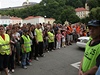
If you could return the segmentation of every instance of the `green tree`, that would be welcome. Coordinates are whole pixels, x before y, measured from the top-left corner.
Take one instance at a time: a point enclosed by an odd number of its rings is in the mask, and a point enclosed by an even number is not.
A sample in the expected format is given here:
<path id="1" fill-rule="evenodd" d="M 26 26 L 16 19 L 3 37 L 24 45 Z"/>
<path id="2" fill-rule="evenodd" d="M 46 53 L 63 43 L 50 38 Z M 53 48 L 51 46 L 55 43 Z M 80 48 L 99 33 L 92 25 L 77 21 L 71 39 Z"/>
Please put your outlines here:
<path id="1" fill-rule="evenodd" d="M 88 4 L 90 9 L 98 7 L 100 5 L 97 0 L 88 0 Z"/>
<path id="2" fill-rule="evenodd" d="M 67 4 L 76 8 L 78 7 L 82 7 L 83 5 L 82 1 L 80 0 L 67 0 Z"/>
<path id="3" fill-rule="evenodd" d="M 71 14 L 69 17 L 69 19 L 68 19 L 70 23 L 75 23 L 80 22 L 80 18 L 76 15 L 75 14 Z"/>
<path id="4" fill-rule="evenodd" d="M 61 14 L 60 19 L 62 22 L 63 23 L 67 20 L 70 22 L 74 23 L 75 22 L 79 21 L 78 15 L 77 17 L 74 9 L 74 8 L 70 6 L 66 6 L 68 7 L 64 10 L 63 11 Z"/>
<path id="5" fill-rule="evenodd" d="M 97 8 L 92 8 L 89 15 L 91 19 L 96 19 L 100 20 L 100 7 L 95 7 Z"/>
<path id="6" fill-rule="evenodd" d="M 82 23 L 83 23 L 87 24 L 88 22 L 88 21 L 92 20 L 88 17 L 84 18 L 83 18 L 79 21 Z"/>

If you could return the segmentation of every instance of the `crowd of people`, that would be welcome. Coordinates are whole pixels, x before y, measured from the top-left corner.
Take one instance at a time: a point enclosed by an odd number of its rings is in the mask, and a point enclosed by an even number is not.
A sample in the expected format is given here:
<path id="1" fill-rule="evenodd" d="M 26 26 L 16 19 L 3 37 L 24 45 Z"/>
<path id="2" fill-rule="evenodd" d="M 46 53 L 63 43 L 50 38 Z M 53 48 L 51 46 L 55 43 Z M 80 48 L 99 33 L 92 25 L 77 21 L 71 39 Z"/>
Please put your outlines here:
<path id="1" fill-rule="evenodd" d="M 21 28 L 19 24 L 13 24 L 15 25 L 9 24 L 9 25 L 5 27 L 2 25 L 0 25 L 0 72 L 1 74 L 2 70 L 5 70 L 5 74 L 8 75 L 9 75 L 9 71 L 14 72 L 15 72 L 15 66 L 18 65 L 22 67 L 23 69 L 27 69 L 28 64 L 29 65 L 32 65 L 31 61 L 34 59 L 35 60 L 39 61 L 39 57 L 43 57 L 45 56 L 44 53 L 47 52 L 48 52 L 61 49 L 61 47 L 66 47 L 70 45 L 72 45 L 73 42 L 76 42 L 78 37 L 83 36 L 88 36 L 88 30 L 84 24 L 77 24 L 71 25 L 73 24 L 66 25 L 58 24 L 54 23 L 53 25 L 49 24 L 42 23 L 44 24 L 39 23 L 35 25 L 34 25 L 30 23 L 24 23 Z"/>

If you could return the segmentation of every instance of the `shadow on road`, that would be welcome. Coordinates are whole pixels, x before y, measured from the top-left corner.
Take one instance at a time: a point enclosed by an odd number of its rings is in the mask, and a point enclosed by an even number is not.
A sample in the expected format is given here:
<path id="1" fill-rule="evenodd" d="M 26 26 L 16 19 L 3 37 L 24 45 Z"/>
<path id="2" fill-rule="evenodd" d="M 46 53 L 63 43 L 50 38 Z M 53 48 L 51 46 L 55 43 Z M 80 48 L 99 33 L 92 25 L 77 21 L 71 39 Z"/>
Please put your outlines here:
<path id="1" fill-rule="evenodd" d="M 84 53 L 85 49 L 85 48 L 76 47 L 78 48 L 75 48 L 79 51 L 83 51 Z"/>

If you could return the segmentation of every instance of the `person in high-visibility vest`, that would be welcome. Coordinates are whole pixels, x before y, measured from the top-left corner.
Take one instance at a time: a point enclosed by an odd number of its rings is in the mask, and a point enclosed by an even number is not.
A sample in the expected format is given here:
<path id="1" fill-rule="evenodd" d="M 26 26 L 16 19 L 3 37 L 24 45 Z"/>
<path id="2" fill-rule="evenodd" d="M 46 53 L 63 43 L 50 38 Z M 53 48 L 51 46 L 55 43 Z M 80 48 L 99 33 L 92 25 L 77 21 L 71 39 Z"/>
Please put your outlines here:
<path id="1" fill-rule="evenodd" d="M 22 63 L 22 68 L 27 69 L 27 65 L 31 65 L 30 60 L 29 62 L 29 58 L 31 50 L 31 42 L 30 38 L 28 34 L 28 30 L 26 29 L 23 30 L 23 35 L 21 36 L 21 40 L 22 54 L 22 58 L 21 65 Z"/>
<path id="2" fill-rule="evenodd" d="M 100 20 L 91 20 L 93 21 L 89 21 L 87 25 L 89 29 L 89 32 L 91 39 L 87 42 L 85 50 L 84 56 L 81 62 L 79 69 L 79 75 L 95 75 L 96 72 L 98 68 L 96 63 L 99 63 L 100 64 L 99 60 L 100 62 Z"/>
<path id="3" fill-rule="evenodd" d="M 44 40 L 43 39 L 43 35 L 42 31 L 41 26 L 40 24 L 35 25 L 38 27 L 35 29 L 35 36 L 36 42 L 35 46 L 36 44 L 35 49 L 35 58 L 33 59 L 38 60 L 40 59 L 37 57 L 41 56 L 39 57 L 44 57 L 45 55 L 43 53 L 43 46 Z"/>
<path id="4" fill-rule="evenodd" d="M 47 33 L 48 35 L 48 47 L 49 51 L 53 51 L 54 45 L 54 34 L 51 32 L 50 32 L 49 28 Z"/>
<path id="5" fill-rule="evenodd" d="M 9 60 L 9 56 L 11 54 L 11 49 L 10 49 L 10 36 L 8 34 L 5 34 L 5 30 L 4 27 L 2 25 L 0 25 L 0 74 L 3 69 L 5 70 L 5 74 L 8 75 L 8 63 L 9 61 L 8 60 Z M 1 75 L 1 74 L 0 75 Z"/>

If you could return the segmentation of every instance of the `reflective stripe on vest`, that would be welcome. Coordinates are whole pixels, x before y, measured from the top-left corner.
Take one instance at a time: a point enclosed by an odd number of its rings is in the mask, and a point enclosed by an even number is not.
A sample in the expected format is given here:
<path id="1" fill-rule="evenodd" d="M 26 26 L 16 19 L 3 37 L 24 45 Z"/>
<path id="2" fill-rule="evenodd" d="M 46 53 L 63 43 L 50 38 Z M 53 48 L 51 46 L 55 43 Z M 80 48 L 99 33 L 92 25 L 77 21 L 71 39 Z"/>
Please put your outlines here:
<path id="1" fill-rule="evenodd" d="M 26 45 L 25 48 L 30 48 L 32 46 L 30 45 L 28 46 Z M 24 44 L 30 44 L 32 42 L 25 42 Z"/>
<path id="2" fill-rule="evenodd" d="M 0 52 L 6 52 L 7 50 L 11 50 L 10 49 L 9 47 L 8 49 L 0 50 Z"/>
<path id="3" fill-rule="evenodd" d="M 10 44 L 0 44 L 0 46 L 3 46 L 8 45 Z"/>

